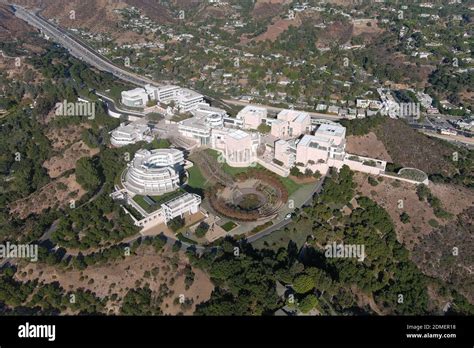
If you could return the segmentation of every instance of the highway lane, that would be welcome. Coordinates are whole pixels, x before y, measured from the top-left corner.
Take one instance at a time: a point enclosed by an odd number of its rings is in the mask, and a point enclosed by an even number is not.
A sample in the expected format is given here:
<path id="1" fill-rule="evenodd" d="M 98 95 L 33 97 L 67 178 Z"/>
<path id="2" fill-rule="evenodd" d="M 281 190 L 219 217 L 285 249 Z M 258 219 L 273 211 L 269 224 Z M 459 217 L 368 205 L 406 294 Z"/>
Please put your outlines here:
<path id="1" fill-rule="evenodd" d="M 158 87 L 165 85 L 170 84 L 170 81 L 155 81 L 147 77 L 134 73 L 116 65 L 106 57 L 97 52 L 81 39 L 70 33 L 64 29 L 42 17 L 39 11 L 29 11 L 18 5 L 11 5 L 14 7 L 16 16 L 36 28 L 40 30 L 69 51 L 71 55 L 81 60 L 102 71 L 108 72 L 112 74 L 117 78 L 135 85 L 141 87 L 148 84 Z M 187 87 L 197 93 L 200 92 Z"/>
<path id="2" fill-rule="evenodd" d="M 136 74 L 121 68 L 112 63 L 111 61 L 99 54 L 80 40 L 74 37 L 65 30 L 47 20 L 35 11 L 31 12 L 18 5 L 13 5 L 17 17 L 25 21 L 40 30 L 67 49 L 72 55 L 97 68 L 100 70 L 108 72 L 125 81 L 129 82 L 138 86 L 142 86 L 146 84 L 152 84 L 159 87 L 159 83 L 150 79 Z"/>
<path id="3" fill-rule="evenodd" d="M 20 6 L 14 5 L 16 16 L 26 21 L 31 25 L 41 30 L 57 42 L 69 50 L 72 55 L 97 68 L 103 71 L 109 72 L 118 78 L 136 85 L 141 86 L 148 84 L 159 86 L 160 84 L 148 78 L 144 77 L 123 69 L 113 64 L 110 60 L 96 52 L 80 39 L 74 37 L 70 33 L 49 21 L 36 12 L 30 12 Z M 274 225 L 248 238 L 247 241 L 251 243 L 270 234 L 271 233 L 286 226 L 291 220 L 285 220 L 283 219 Z M 308 112 L 312 117 L 333 120 L 338 120 L 343 118 L 337 115 L 331 115 L 313 112 Z M 322 184 L 322 179 L 315 187 L 304 204 L 311 200 L 314 194 L 320 191 Z M 232 105 L 246 106 L 250 104 L 240 101 L 227 99 L 222 101 Z M 277 112 L 283 109 L 274 106 L 266 105 L 262 105 L 272 111 Z M 116 110 L 119 112 L 134 114 L 125 110 Z M 188 243 L 183 243 L 183 246 L 189 247 Z M 199 250 L 203 250 L 200 246 Z"/>

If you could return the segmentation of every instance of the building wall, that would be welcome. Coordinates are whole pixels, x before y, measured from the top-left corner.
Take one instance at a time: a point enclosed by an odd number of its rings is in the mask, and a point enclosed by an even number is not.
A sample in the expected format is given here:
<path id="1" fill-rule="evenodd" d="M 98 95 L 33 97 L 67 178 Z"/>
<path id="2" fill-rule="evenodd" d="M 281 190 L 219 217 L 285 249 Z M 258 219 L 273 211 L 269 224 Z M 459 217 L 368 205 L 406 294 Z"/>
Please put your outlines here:
<path id="1" fill-rule="evenodd" d="M 138 221 L 134 224 L 144 229 L 154 226 L 159 224 L 166 223 L 165 215 L 162 208 L 153 213 L 146 217 L 141 220 Z"/>
<path id="2" fill-rule="evenodd" d="M 237 167 L 245 167 L 250 165 L 256 161 L 256 150 L 259 143 L 259 139 L 253 139 L 248 133 L 246 137 L 236 138 L 229 134 L 228 130 L 213 129 L 210 144 L 212 148 L 222 153 L 226 161 L 230 166 Z"/>
<path id="3" fill-rule="evenodd" d="M 181 111 L 184 112 L 190 111 L 196 108 L 198 104 L 203 102 L 203 97 L 201 96 L 202 97 L 186 98 L 179 98 L 178 104 Z"/>
<path id="4" fill-rule="evenodd" d="M 271 135 L 272 135 L 279 138 L 283 138 L 287 137 L 288 133 L 288 123 L 286 122 L 273 122 L 271 128 Z"/>
<path id="5" fill-rule="evenodd" d="M 184 155 L 182 151 L 170 149 L 157 149 L 152 151 L 144 150 L 140 150 L 135 154 L 134 158 L 129 164 L 124 176 L 123 186 L 130 192 L 143 195 L 158 195 L 175 190 L 179 187 L 180 183 L 179 167 L 184 163 Z"/>
<path id="6" fill-rule="evenodd" d="M 267 109 L 265 108 L 251 105 L 247 105 L 237 114 L 236 118 L 242 120 L 243 124 L 242 127 L 245 129 L 257 129 L 260 124 L 262 123 L 263 119 L 267 117 Z"/>
<path id="7" fill-rule="evenodd" d="M 131 107 L 145 107 L 148 101 L 148 95 L 144 89 L 143 89 L 138 88 L 133 90 L 127 91 L 123 91 L 121 94 L 121 100 L 122 104 Z"/>
<path id="8" fill-rule="evenodd" d="M 193 139 L 197 141 L 202 145 L 207 145 L 210 141 L 211 132 L 209 129 L 205 129 L 189 127 L 183 125 L 179 125 L 179 133 L 184 137 Z"/>
<path id="9" fill-rule="evenodd" d="M 275 144 L 275 150 L 274 155 L 275 159 L 276 159 L 282 162 L 284 166 L 288 168 L 292 166 L 292 154 L 289 153 L 289 147 L 287 143 L 285 142 L 276 141 Z"/>
<path id="10" fill-rule="evenodd" d="M 166 222 L 167 222 L 176 217 L 181 216 L 181 217 L 185 214 L 189 213 L 190 214 L 194 214 L 198 212 L 201 201 L 201 197 L 199 195 L 188 193 L 181 196 L 163 204 L 162 207 Z M 179 201 L 183 202 L 177 206 L 172 206 L 168 203 L 173 202 L 181 202 Z M 181 201 L 184 196 L 186 198 Z"/>
<path id="11" fill-rule="evenodd" d="M 296 159 L 296 163 L 300 163 L 307 164 L 310 160 L 314 162 L 314 163 L 318 163 L 319 160 L 323 160 L 325 164 L 326 163 L 327 163 L 329 153 L 330 152 L 319 149 L 305 146 L 297 146 Z"/>
<path id="12" fill-rule="evenodd" d="M 261 159 L 262 158 L 257 158 L 256 162 L 264 167 L 269 170 L 283 177 L 288 177 L 289 175 L 289 169 L 281 167 L 276 164 L 271 162 L 267 162 Z"/>
<path id="13" fill-rule="evenodd" d="M 309 132 L 311 128 L 311 119 L 309 116 L 304 118 L 302 122 L 290 122 L 289 124 L 289 128 L 292 128 L 292 135 L 290 136 L 297 137 L 301 135 Z"/>
<path id="14" fill-rule="evenodd" d="M 121 113 L 115 112 L 108 108 L 107 111 L 108 115 L 115 118 L 119 118 L 123 115 Z"/>
<path id="15" fill-rule="evenodd" d="M 227 135 L 225 139 L 226 144 L 225 153 L 224 155 L 229 165 L 234 166 L 246 166 L 252 163 L 255 159 L 255 154 L 253 150 L 253 144 L 252 140 L 250 136 L 240 139 L 236 139 L 229 135 Z"/>
<path id="16" fill-rule="evenodd" d="M 260 114 L 253 113 L 249 113 L 244 115 L 244 123 L 243 128 L 246 129 L 257 129 L 258 127 L 262 122 L 263 118 Z"/>

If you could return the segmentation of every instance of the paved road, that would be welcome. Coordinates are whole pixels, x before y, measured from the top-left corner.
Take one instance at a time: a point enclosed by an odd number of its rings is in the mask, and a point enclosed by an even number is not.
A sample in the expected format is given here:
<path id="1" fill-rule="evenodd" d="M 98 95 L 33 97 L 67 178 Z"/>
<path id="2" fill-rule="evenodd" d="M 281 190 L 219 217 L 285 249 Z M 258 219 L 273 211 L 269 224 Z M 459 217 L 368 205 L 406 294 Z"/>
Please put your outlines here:
<path id="1" fill-rule="evenodd" d="M 474 138 L 471 138 L 460 135 L 446 135 L 440 134 L 435 131 L 421 130 L 421 132 L 429 136 L 430 136 L 442 139 L 471 149 L 474 148 Z"/>
<path id="2" fill-rule="evenodd" d="M 73 36 L 65 30 L 43 18 L 37 11 L 30 11 L 18 5 L 13 5 L 15 10 L 15 14 L 18 18 L 22 19 L 31 25 L 39 29 L 44 33 L 67 49 L 72 55 L 97 68 L 100 70 L 108 72 L 121 79 L 130 83 L 140 86 L 147 84 L 159 85 L 157 82 L 121 68 L 112 63 L 112 62 L 89 47 L 81 40 Z"/>
<path id="3" fill-rule="evenodd" d="M 29 11 L 22 7 L 17 5 L 12 5 L 15 9 L 15 15 L 37 28 L 67 49 L 72 55 L 97 68 L 100 70 L 108 72 L 123 80 L 139 86 L 147 84 L 159 85 L 158 83 L 148 78 L 144 77 L 123 69 L 117 66 L 108 59 L 95 51 L 80 39 L 75 37 L 65 30 L 43 18 L 38 11 Z M 283 227 L 291 221 L 283 219 L 276 224 L 248 238 L 248 242 L 253 242 Z M 310 116 L 333 120 L 342 119 L 339 116 L 310 112 Z M 318 192 L 321 189 L 322 179 L 314 188 L 303 205 L 312 199 L 314 193 Z M 240 101 L 232 100 L 224 100 L 223 102 L 235 105 L 249 105 Z M 124 110 L 119 110 L 114 104 L 113 109 L 120 113 L 127 113 L 141 116 L 141 113 L 135 113 Z M 280 111 L 282 108 L 264 105 L 271 111 Z M 205 251 L 205 247 L 196 246 L 197 251 Z M 193 245 L 183 242 L 183 249 Z M 102 98 L 107 99 L 110 103 L 112 100 L 101 94 Z"/>
<path id="4" fill-rule="evenodd" d="M 69 51 L 71 55 L 89 64 L 102 71 L 108 72 L 112 74 L 116 77 L 122 80 L 141 87 L 147 84 L 159 87 L 171 83 L 168 81 L 155 81 L 145 76 L 140 75 L 127 70 L 115 64 L 106 57 L 102 55 L 92 48 L 80 38 L 72 34 L 64 29 L 42 17 L 38 10 L 34 11 L 28 10 L 18 5 L 12 5 L 15 10 L 15 16 L 27 22 L 27 23 L 40 30 Z M 205 97 L 211 100 L 214 98 Z M 129 115 L 134 113 L 127 112 Z M 199 91 L 194 92 L 199 93 Z"/>

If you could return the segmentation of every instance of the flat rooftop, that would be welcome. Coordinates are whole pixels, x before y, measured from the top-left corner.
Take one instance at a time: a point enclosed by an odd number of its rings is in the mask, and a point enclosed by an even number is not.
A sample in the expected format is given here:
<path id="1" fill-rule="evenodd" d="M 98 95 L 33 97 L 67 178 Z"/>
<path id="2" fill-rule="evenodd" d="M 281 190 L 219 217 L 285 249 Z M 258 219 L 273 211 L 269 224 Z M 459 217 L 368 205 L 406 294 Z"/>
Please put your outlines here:
<path id="1" fill-rule="evenodd" d="M 339 125 L 325 124 L 321 124 L 321 125 L 316 131 L 315 135 L 322 134 L 320 135 L 334 136 L 343 137 L 345 132 L 345 127 Z"/>
<path id="2" fill-rule="evenodd" d="M 137 132 L 142 133 L 144 133 L 149 130 L 149 127 L 145 124 L 127 124 L 129 125 L 120 126 L 114 130 L 112 132 L 116 132 L 130 135 Z"/>
<path id="3" fill-rule="evenodd" d="M 178 96 L 182 99 L 186 99 L 188 100 L 196 98 L 203 98 L 203 95 L 189 89 L 184 88 L 179 91 Z"/>
<path id="4" fill-rule="evenodd" d="M 121 92 L 123 94 L 121 95 L 131 96 L 135 96 L 137 95 L 146 93 L 145 89 L 143 88 L 138 87 L 134 89 Z"/>
<path id="5" fill-rule="evenodd" d="M 186 193 L 169 201 L 165 203 L 164 204 L 172 210 L 174 210 L 183 206 L 195 200 L 195 196 L 194 195 L 189 193 Z"/>
<path id="6" fill-rule="evenodd" d="M 207 112 L 218 113 L 225 113 L 227 112 L 223 109 L 215 107 L 213 107 L 205 103 L 199 103 L 197 107 L 194 111 L 195 112 L 203 111 Z"/>
<path id="7" fill-rule="evenodd" d="M 262 107 L 252 105 L 248 105 L 244 107 L 244 108 L 240 110 L 238 114 L 243 113 L 241 114 L 246 114 L 250 113 L 259 114 L 267 113 L 267 109 Z"/>
<path id="8" fill-rule="evenodd" d="M 237 130 L 231 129 L 232 130 L 228 131 L 228 135 L 235 139 L 239 140 L 249 136 L 249 134 L 248 133 L 241 130 Z"/>
<path id="9" fill-rule="evenodd" d="M 196 128 L 204 130 L 209 130 L 209 127 L 206 122 L 204 117 L 200 117 L 196 116 L 184 120 L 180 122 L 181 125 L 189 127 Z"/>
<path id="10" fill-rule="evenodd" d="M 313 145 L 315 144 L 314 143 L 323 145 L 327 146 L 331 144 L 330 143 L 328 139 L 324 137 L 322 137 L 315 135 L 304 135 L 302 139 L 299 141 L 298 146 L 314 147 L 318 147 Z"/>
<path id="11" fill-rule="evenodd" d="M 283 120 L 291 122 L 296 122 L 300 123 L 304 121 L 305 119 L 310 117 L 308 113 L 303 111 L 287 109 L 286 109 L 279 112 L 277 117 L 279 120 Z"/>

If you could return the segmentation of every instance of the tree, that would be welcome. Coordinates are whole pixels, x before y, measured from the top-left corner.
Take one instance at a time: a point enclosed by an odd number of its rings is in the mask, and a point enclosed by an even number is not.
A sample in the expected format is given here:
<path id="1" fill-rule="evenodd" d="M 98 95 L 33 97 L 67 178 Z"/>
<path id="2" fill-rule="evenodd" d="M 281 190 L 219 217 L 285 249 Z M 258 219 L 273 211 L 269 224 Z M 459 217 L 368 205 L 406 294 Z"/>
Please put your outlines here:
<path id="1" fill-rule="evenodd" d="M 148 147 L 151 149 L 157 149 L 168 148 L 172 145 L 171 144 L 168 140 L 163 138 L 161 139 L 159 139 L 155 138 L 150 144 Z"/>
<path id="2" fill-rule="evenodd" d="M 296 276 L 293 282 L 293 289 L 298 293 L 303 294 L 308 292 L 314 289 L 315 285 L 314 280 L 314 278 L 307 274 L 304 274 Z"/>
<path id="3" fill-rule="evenodd" d="M 97 189 L 101 183 L 101 178 L 99 170 L 94 162 L 91 158 L 84 157 L 79 159 L 76 163 L 76 178 L 78 183 L 85 189 L 89 191 L 93 191 Z"/>
<path id="4" fill-rule="evenodd" d="M 327 274 L 327 273 L 320 269 L 319 268 L 311 267 L 305 271 L 305 273 L 312 277 L 316 289 L 317 289 L 322 292 L 329 291 L 331 291 L 333 287 L 333 281 Z"/>
<path id="5" fill-rule="evenodd" d="M 424 184 L 421 184 L 417 186 L 416 192 L 420 201 L 424 201 L 431 193 L 428 187 Z"/>
<path id="6" fill-rule="evenodd" d="M 195 231 L 196 236 L 199 238 L 203 238 L 209 229 L 209 225 L 207 223 L 203 222 L 201 222 L 198 226 Z"/>
<path id="7" fill-rule="evenodd" d="M 168 224 L 167 224 L 170 229 L 175 232 L 177 231 L 185 225 L 185 221 L 181 216 L 177 216 L 169 221 Z"/>
<path id="8" fill-rule="evenodd" d="M 295 176 L 300 176 L 301 174 L 300 170 L 295 166 L 293 166 L 290 170 L 290 175 Z"/>
<path id="9" fill-rule="evenodd" d="M 302 313 L 307 313 L 317 306 L 318 306 L 319 302 L 317 298 L 314 294 L 310 294 L 306 296 L 299 302 L 298 306 Z"/>
<path id="10" fill-rule="evenodd" d="M 261 123 L 257 128 L 257 130 L 261 133 L 266 134 L 270 132 L 271 130 L 271 126 L 268 125 L 264 123 Z"/>
<path id="11" fill-rule="evenodd" d="M 121 310 L 121 314 L 128 315 L 157 315 L 161 314 L 161 310 L 156 302 L 152 297 L 152 291 L 148 288 L 141 288 L 137 289 L 132 289 L 128 291 L 123 300 Z"/>
<path id="12" fill-rule="evenodd" d="M 377 180 L 370 176 L 368 176 L 368 183 L 372 186 L 376 186 L 380 183 Z"/>
<path id="13" fill-rule="evenodd" d="M 400 221 L 401 219 L 402 223 L 406 224 L 406 223 L 410 222 L 410 216 L 405 212 L 403 212 L 400 216 Z"/>

